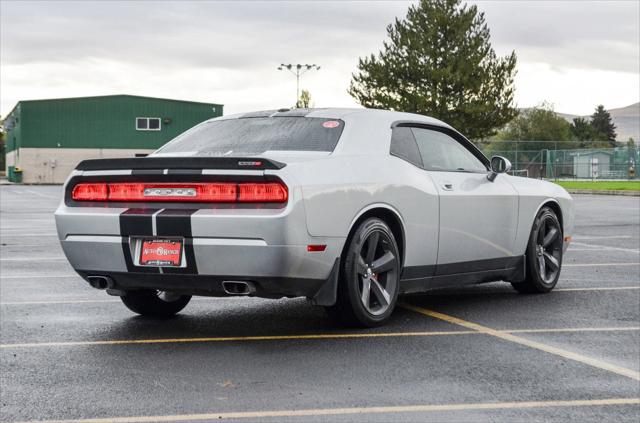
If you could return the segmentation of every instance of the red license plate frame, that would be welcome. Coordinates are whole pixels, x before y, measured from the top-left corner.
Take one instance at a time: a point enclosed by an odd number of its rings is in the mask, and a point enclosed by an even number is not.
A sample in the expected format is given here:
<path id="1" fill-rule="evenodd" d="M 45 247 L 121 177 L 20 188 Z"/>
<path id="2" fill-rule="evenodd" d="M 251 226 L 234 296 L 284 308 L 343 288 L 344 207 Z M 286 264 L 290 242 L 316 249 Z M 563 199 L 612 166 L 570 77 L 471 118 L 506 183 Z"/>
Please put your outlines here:
<path id="1" fill-rule="evenodd" d="M 163 267 L 181 267 L 184 247 L 184 239 L 155 238 L 141 239 L 139 261 L 140 266 Z"/>

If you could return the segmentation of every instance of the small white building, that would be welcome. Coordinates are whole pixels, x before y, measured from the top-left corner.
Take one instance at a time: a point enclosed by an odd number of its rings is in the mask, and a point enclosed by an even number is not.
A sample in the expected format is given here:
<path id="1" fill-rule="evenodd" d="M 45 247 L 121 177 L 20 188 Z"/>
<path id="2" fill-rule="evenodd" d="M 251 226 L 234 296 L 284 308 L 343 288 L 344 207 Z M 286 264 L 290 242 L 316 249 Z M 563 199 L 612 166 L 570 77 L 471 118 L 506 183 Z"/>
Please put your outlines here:
<path id="1" fill-rule="evenodd" d="M 612 153 L 602 150 L 586 150 L 583 152 L 575 152 L 570 154 L 573 156 L 573 168 L 575 177 L 582 178 L 595 179 L 601 177 L 608 177 L 611 172 L 611 157 Z"/>

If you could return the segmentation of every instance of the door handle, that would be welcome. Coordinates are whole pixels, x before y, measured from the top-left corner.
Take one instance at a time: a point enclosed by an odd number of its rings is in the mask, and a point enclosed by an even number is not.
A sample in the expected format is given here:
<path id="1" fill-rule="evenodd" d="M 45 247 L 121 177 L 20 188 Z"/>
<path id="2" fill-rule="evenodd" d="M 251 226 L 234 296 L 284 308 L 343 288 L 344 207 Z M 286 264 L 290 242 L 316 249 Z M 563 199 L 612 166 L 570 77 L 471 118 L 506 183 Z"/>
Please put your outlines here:
<path id="1" fill-rule="evenodd" d="M 446 182 L 442 184 L 442 187 L 444 190 L 451 191 L 454 189 L 453 184 L 449 182 Z"/>

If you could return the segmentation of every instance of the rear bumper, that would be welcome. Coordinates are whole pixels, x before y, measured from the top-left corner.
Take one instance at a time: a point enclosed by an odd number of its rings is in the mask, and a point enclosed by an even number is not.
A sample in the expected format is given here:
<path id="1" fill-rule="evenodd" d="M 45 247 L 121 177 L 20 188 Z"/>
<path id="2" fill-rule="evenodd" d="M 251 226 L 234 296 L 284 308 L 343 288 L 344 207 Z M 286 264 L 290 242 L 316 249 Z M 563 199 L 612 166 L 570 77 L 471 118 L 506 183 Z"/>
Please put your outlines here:
<path id="1" fill-rule="evenodd" d="M 264 297 L 305 296 L 313 298 L 332 276 L 336 260 L 340 256 L 345 238 L 309 237 L 301 203 L 289 204 L 286 209 L 238 210 L 201 210 L 184 213 L 175 211 L 139 210 L 132 213 L 132 209 L 97 208 L 60 206 L 56 213 L 56 221 L 62 249 L 73 268 L 82 276 L 110 276 L 119 289 L 149 288 L 187 292 L 196 295 L 224 295 L 222 281 L 251 281 L 257 286 L 255 295 Z M 155 236 L 161 237 L 181 237 L 184 241 L 186 266 L 182 268 L 157 268 L 138 266 L 135 254 L 137 245 L 142 239 Z M 308 244 L 325 244 L 325 251 L 307 252 Z"/>
<path id="2" fill-rule="evenodd" d="M 256 239 L 184 238 L 187 266 L 183 268 L 163 268 L 162 271 L 153 267 L 137 266 L 133 252 L 138 249 L 134 246 L 143 238 L 134 236 L 126 237 L 116 236 L 70 235 L 61 240 L 62 248 L 74 269 L 84 272 L 150 274 L 161 275 L 175 273 L 182 275 L 219 276 L 241 278 L 254 277 L 273 278 L 308 279 L 323 280 L 327 278 L 339 253 L 340 246 L 336 240 L 323 240 L 333 245 L 327 244 L 327 250 L 320 252 L 308 252 L 305 245 L 268 245 L 264 240 Z"/>
<path id="3" fill-rule="evenodd" d="M 331 287 L 335 282 L 332 277 L 333 273 L 326 279 L 306 279 L 278 277 L 234 276 L 175 274 L 159 274 L 124 272 L 103 272 L 78 270 L 79 274 L 86 280 L 89 276 L 107 276 L 113 284 L 109 285 L 109 289 L 126 291 L 141 289 L 151 289 L 181 293 L 187 295 L 216 296 L 221 297 L 230 295 L 223 289 L 223 282 L 227 281 L 232 282 L 244 281 L 253 283 L 256 289 L 252 296 L 267 298 L 296 297 L 305 297 L 315 300 L 321 296 L 323 290 L 335 290 Z M 332 299 L 329 303 L 320 305 L 332 305 L 336 299 Z"/>

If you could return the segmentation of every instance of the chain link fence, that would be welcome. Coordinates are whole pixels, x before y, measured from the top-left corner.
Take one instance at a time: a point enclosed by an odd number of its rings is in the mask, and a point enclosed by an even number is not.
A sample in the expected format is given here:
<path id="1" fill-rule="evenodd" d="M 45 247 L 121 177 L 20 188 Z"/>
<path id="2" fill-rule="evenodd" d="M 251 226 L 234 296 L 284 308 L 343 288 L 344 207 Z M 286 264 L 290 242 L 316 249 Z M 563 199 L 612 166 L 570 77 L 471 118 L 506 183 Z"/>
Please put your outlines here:
<path id="1" fill-rule="evenodd" d="M 638 172 L 638 165 L 640 161 L 640 148 L 632 147 L 568 149 L 557 148 L 567 142 L 541 141 L 501 141 L 495 145 L 477 145 L 488 157 L 497 155 L 504 156 L 512 162 L 512 174 L 525 177 L 552 179 L 627 180 L 640 179 Z M 549 148 L 537 149 L 529 148 L 533 145 L 549 145 Z"/>

